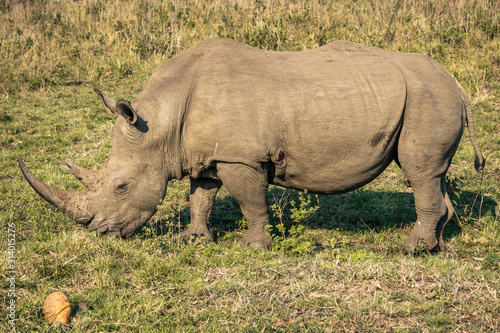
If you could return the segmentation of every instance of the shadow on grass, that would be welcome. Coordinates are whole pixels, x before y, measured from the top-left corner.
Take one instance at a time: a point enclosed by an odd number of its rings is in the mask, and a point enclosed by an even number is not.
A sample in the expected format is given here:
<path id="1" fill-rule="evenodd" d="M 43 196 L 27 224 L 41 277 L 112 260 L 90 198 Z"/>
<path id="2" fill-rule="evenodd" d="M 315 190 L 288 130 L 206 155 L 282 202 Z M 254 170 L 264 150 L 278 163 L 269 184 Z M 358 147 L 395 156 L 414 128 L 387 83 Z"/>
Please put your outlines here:
<path id="1" fill-rule="evenodd" d="M 384 191 L 377 191 L 361 189 L 346 193 L 335 195 L 321 195 L 307 194 L 311 199 L 311 207 L 319 206 L 318 210 L 301 224 L 310 229 L 321 229 L 345 231 L 356 233 L 369 231 L 379 233 L 392 229 L 402 229 L 410 227 L 416 221 L 416 215 L 413 194 L 404 192 Z M 446 225 L 443 235 L 444 239 L 448 240 L 458 235 L 464 223 L 473 224 L 479 217 L 495 213 L 497 202 L 491 198 L 483 197 L 483 201 L 478 197 L 471 213 L 471 207 L 477 194 L 465 190 L 460 197 L 453 200 L 456 212 L 461 222 L 457 221 L 456 216 Z M 211 229 L 214 235 L 221 237 L 239 230 L 243 230 L 242 223 L 243 217 L 239 205 L 231 196 L 221 199 L 217 199 L 211 217 Z M 173 219 L 159 219 L 153 227 L 153 235 L 158 236 L 168 233 L 178 233 L 186 228 L 190 221 L 190 208 L 184 208 Z M 270 204 L 279 203 L 284 209 L 284 221 L 292 223 L 290 202 L 295 201 L 297 208 L 300 203 L 299 192 L 273 186 L 268 192 L 268 200 Z M 280 221 L 271 210 L 270 215 L 272 224 L 276 224 Z"/>

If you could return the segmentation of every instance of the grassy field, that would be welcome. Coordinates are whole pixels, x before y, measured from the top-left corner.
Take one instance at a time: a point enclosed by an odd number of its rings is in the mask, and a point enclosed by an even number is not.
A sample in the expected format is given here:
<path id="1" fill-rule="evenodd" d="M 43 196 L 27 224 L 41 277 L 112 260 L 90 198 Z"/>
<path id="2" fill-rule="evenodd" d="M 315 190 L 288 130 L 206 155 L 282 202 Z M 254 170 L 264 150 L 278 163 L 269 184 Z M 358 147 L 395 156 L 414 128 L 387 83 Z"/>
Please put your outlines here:
<path id="1" fill-rule="evenodd" d="M 88 332 L 225 332 L 338 332 L 396 331 L 401 332 L 500 332 L 500 21 L 500 2 L 489 0 L 404 0 L 349 0 L 343 1 L 269 0 L 73 1 L 0 1 L 0 212 L 2 277 L 0 281 L 0 331 L 38 332 L 43 331 Z M 448 182 L 458 216 L 445 229 L 446 250 L 439 254 L 404 255 L 400 249 L 416 217 L 411 190 L 406 187 L 398 166 L 392 165 L 378 179 L 358 191 L 336 196 L 315 196 L 273 187 L 269 192 L 276 249 L 269 251 L 249 249 L 236 243 L 246 233 L 246 224 L 235 200 L 222 188 L 211 220 L 217 240 L 211 244 L 186 245 L 178 235 L 189 222 L 189 183 L 173 180 L 156 216 L 130 239 L 105 238 L 83 229 L 43 200 L 26 184 L 17 165 L 16 156 L 20 156 L 37 176 L 49 184 L 69 191 L 83 188 L 62 163 L 67 158 L 90 169 L 102 169 L 109 152 L 114 119 L 107 114 L 92 89 L 96 86 L 112 98 L 133 100 L 151 73 L 165 60 L 204 39 L 214 37 L 230 38 L 264 49 L 301 51 L 340 39 L 393 50 L 424 53 L 434 58 L 458 78 L 471 97 L 478 143 L 488 162 L 482 177 L 475 172 L 473 150 L 466 133 L 449 171 Z M 63 291 L 75 306 L 70 326 L 52 329 L 40 313 L 45 298 L 53 291 Z M 11 300 L 15 300 L 15 319 L 13 327 L 9 322 Z M 87 303 L 89 308 L 78 307 L 78 303 Z"/>

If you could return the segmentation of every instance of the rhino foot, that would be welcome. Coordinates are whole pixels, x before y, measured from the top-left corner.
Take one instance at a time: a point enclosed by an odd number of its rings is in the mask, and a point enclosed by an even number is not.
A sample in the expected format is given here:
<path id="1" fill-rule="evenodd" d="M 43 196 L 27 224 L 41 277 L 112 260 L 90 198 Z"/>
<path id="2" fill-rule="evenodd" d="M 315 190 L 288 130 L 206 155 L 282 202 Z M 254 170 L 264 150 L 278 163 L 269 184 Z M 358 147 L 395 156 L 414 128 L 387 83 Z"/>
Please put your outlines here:
<path id="1" fill-rule="evenodd" d="M 418 221 L 412 230 L 408 238 L 403 245 L 402 250 L 406 253 L 410 254 L 424 252 L 438 252 L 444 249 L 444 242 L 441 237 L 439 242 L 434 232 L 429 232 L 420 227 L 419 223 Z"/>
<path id="2" fill-rule="evenodd" d="M 259 248 L 272 249 L 274 245 L 273 239 L 268 235 L 254 234 L 247 234 L 244 238 L 239 241 L 241 245 L 250 246 L 255 248 Z"/>
<path id="3" fill-rule="evenodd" d="M 445 248 L 445 243 L 441 241 L 437 243 L 433 241 L 430 246 L 429 243 L 422 239 L 421 239 L 416 242 L 409 242 L 408 240 L 403 244 L 402 248 L 403 252 L 407 253 L 408 254 L 415 254 L 423 252 L 427 252 L 436 253 L 444 250 Z M 432 244 L 436 244 L 433 247 Z"/>
<path id="4" fill-rule="evenodd" d="M 188 229 L 181 233 L 181 235 L 188 243 L 207 242 L 211 242 L 215 239 L 211 231 L 207 228 L 191 228 L 191 225 Z"/>

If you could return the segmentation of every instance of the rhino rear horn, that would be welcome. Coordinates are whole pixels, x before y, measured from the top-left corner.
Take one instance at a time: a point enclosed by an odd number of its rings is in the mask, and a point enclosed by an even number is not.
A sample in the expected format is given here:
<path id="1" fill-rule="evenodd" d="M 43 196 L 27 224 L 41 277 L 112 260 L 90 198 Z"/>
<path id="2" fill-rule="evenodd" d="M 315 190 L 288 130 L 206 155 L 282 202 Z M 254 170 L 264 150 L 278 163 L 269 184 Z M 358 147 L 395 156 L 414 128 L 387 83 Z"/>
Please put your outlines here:
<path id="1" fill-rule="evenodd" d="M 119 115 L 126 119 L 129 124 L 132 125 L 137 121 L 137 115 L 136 111 L 132 107 L 131 103 L 123 100 L 116 101 L 102 94 L 99 89 L 94 88 L 94 90 L 98 95 L 105 107 L 107 112 L 113 115 Z"/>
<path id="2" fill-rule="evenodd" d="M 79 166 L 73 163 L 71 160 L 67 159 L 65 162 L 72 174 L 84 185 L 87 190 L 94 190 L 97 184 L 100 179 L 100 171 L 94 170 L 90 170 Z"/>

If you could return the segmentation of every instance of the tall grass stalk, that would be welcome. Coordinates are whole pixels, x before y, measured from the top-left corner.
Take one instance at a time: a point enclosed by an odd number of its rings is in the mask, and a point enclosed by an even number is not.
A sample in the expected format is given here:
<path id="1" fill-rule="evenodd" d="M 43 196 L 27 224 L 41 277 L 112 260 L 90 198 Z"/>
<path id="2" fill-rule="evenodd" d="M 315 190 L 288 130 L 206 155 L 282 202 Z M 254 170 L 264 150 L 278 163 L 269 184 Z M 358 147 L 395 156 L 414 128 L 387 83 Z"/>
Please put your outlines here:
<path id="1" fill-rule="evenodd" d="M 303 50 L 319 46 L 333 40 L 341 39 L 395 50 L 427 53 L 443 63 L 460 77 L 467 75 L 454 67 L 458 59 L 474 69 L 484 66 L 477 58 L 497 57 L 500 14 L 500 3 L 496 1 L 450 1 L 446 0 L 426 1 L 343 1 L 333 2 L 296 0 L 214 1 L 191 0 L 147 1 L 143 0 L 117 1 L 33 1 L 3 1 L 0 5 L 0 58 L 4 60 L 0 66 L 0 94 L 9 94 L 60 85 L 93 84 L 110 81 L 117 81 L 131 75 L 145 77 L 155 68 L 168 58 L 204 39 L 217 37 L 232 38 L 253 46 L 274 50 Z M 483 67 L 478 75 L 486 75 L 487 69 Z M 471 82 L 475 78 L 465 78 Z"/>

